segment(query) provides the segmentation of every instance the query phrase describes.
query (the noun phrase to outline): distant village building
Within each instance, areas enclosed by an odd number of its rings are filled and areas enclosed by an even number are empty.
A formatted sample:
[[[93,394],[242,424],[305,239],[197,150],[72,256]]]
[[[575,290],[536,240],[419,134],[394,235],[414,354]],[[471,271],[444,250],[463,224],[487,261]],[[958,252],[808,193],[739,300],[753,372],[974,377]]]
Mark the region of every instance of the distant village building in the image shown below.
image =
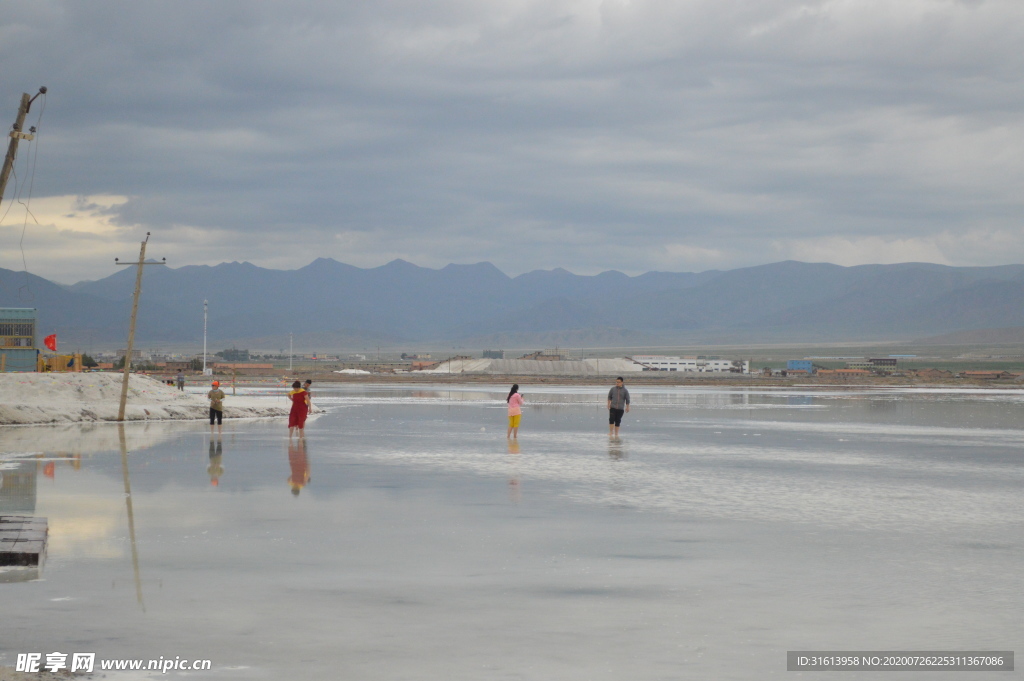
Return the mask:
[[[916,377],[934,380],[937,379],[950,379],[954,377],[954,375],[951,371],[934,368],[924,368],[922,369],[918,369],[915,373]]]
[[[814,372],[813,362],[810,360],[788,360],[786,368],[787,372],[803,372],[809,374]]]
[[[853,368],[845,368],[843,369],[821,369],[817,370],[817,376],[824,376],[849,377],[864,376],[871,376],[873,372],[867,369]]]
[[[0,364],[5,372],[27,372],[36,371],[38,353],[35,347],[36,317],[36,308],[0,308]]]
[[[869,371],[884,372],[891,372],[897,370],[897,358],[872,358],[868,359],[863,359],[846,361],[846,369],[864,369]]]
[[[731,360],[701,356],[687,357],[646,355],[635,355],[630,358],[642,366],[644,371],[712,372],[717,373],[749,373],[749,361],[743,360]]]
[[[1017,375],[1004,371],[964,371],[960,374],[963,378],[972,379],[994,380],[1014,378]]]
[[[174,360],[163,362],[156,362],[156,366],[169,372],[186,371],[190,371],[192,367],[192,363],[191,360],[182,361]]]

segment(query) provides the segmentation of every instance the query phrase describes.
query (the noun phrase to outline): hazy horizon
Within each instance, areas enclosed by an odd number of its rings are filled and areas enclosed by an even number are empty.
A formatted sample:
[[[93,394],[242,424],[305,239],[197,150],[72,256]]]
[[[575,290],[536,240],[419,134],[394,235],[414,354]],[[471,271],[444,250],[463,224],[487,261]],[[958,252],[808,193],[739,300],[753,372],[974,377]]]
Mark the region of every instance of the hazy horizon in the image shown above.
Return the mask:
[[[627,271],[615,268],[596,271],[575,271],[565,267],[537,268],[520,271],[507,271],[487,260],[471,262],[453,262],[435,267],[419,264],[404,258],[396,258],[377,265],[360,266],[331,257],[318,256],[306,263],[292,267],[271,267],[247,260],[224,261],[217,263],[190,263],[178,265],[166,264],[169,269],[177,270],[187,267],[217,267],[225,265],[250,265],[265,270],[294,272],[303,269],[322,259],[331,260],[340,264],[364,270],[380,269],[396,263],[405,263],[420,268],[435,271],[439,271],[449,267],[470,267],[482,265],[490,265],[509,278],[514,279],[530,273],[564,271],[572,275],[591,277],[611,273],[619,273],[631,278],[653,273],[690,274],[698,274],[706,272],[724,272],[778,264],[784,262],[793,262],[811,265],[831,265],[844,268],[867,267],[879,265],[933,265],[943,267],[979,267],[968,265],[961,266],[930,262],[912,261],[891,263],[867,262],[854,265],[842,265],[837,263],[821,261],[804,261],[792,259],[766,262],[732,268],[710,268],[702,269]],[[36,272],[28,272],[63,286],[72,286],[98,281],[118,273],[119,268],[94,279],[83,279],[72,281],[63,281],[59,278],[50,278]],[[1023,263],[1005,263],[992,267],[1022,265]],[[152,260],[147,251],[147,260]]]

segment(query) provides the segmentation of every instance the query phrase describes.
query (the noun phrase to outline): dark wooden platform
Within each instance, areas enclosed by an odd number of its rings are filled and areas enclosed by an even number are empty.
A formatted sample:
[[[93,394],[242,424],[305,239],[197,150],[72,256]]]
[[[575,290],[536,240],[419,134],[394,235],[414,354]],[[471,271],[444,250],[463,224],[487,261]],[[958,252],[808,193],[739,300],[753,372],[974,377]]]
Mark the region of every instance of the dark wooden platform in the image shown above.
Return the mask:
[[[31,516],[0,516],[0,566],[40,566],[43,561],[45,555],[48,531],[48,524],[46,518],[39,518]]]

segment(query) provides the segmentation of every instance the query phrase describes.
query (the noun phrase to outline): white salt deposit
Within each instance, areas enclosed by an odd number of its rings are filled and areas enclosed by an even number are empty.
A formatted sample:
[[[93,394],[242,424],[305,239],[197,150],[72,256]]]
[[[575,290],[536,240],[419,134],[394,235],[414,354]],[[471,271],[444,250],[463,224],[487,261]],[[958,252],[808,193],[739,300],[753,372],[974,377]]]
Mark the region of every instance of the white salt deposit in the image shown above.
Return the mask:
[[[49,424],[117,420],[122,378],[121,374],[87,373],[0,373],[0,425]],[[209,403],[204,394],[182,392],[153,378],[134,374],[130,377],[125,419],[133,421],[150,420],[188,420],[208,418]],[[290,404],[282,398],[228,395],[224,402],[224,418],[247,418],[287,416]]]
[[[603,359],[592,358],[583,360],[569,360],[547,361],[524,359],[485,359],[451,360],[441,363],[438,367],[412,373],[438,374],[461,373],[499,375],[545,375],[572,376],[613,375],[643,371],[642,366],[627,358],[611,358]]]

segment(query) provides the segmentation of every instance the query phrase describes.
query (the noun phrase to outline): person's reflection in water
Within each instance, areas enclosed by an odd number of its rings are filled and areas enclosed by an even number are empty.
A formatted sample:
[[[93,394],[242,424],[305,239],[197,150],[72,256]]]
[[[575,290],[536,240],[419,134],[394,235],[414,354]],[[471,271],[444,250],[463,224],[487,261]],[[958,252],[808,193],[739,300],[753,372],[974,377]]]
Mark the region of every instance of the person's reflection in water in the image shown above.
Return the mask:
[[[507,441],[508,443],[508,453],[515,456],[510,462],[513,468],[508,481],[510,501],[518,504],[522,498],[521,484],[518,466],[520,460],[518,455],[521,451],[518,439],[511,439]]]
[[[299,439],[294,441],[289,440],[288,453],[289,464],[291,469],[291,475],[288,480],[293,495],[298,496],[303,488],[310,482],[310,472],[305,439]]]
[[[222,442],[219,437],[215,442],[212,438],[209,445],[209,466],[207,471],[210,476],[211,486],[219,486],[219,477],[224,474],[224,469],[222,465]]]
[[[622,440],[618,437],[614,437],[609,438],[608,445],[608,454],[610,459],[615,460],[621,460],[625,458]]]

